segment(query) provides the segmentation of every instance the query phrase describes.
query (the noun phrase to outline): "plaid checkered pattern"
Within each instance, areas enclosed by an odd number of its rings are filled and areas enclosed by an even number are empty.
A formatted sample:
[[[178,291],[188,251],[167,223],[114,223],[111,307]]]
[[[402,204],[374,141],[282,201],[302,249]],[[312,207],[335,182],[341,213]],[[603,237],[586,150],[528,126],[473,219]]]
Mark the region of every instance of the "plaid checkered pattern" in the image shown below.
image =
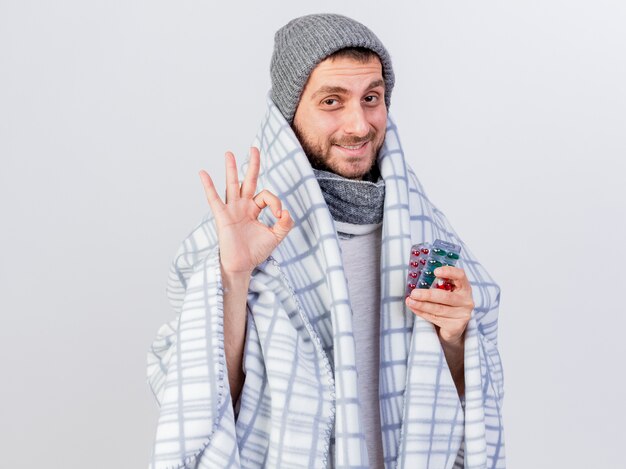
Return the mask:
[[[195,468],[366,468],[369,462],[360,417],[351,308],[334,223],[308,161],[293,131],[268,97],[268,109],[255,143],[262,150],[259,189],[268,189],[278,196],[295,221],[294,228],[267,260],[254,271],[248,294],[248,325],[243,365],[246,373],[237,419],[232,408],[223,345],[223,296],[216,229],[210,212],[183,242],[169,272],[168,295],[177,317],[160,329],[148,355],[148,380],[161,408],[150,469]],[[414,173],[406,165],[395,125],[390,117],[384,146],[377,160],[386,185],[381,262],[380,405],[385,468],[505,468],[502,418],[503,376],[496,342],[499,288],[454,231],[442,213],[429,201]],[[464,268],[472,285],[475,308],[466,332],[465,351],[465,406],[460,401],[433,325],[412,314],[404,305],[404,291],[410,245],[438,238],[462,245],[463,255],[458,267]],[[275,220],[268,209],[259,218],[270,226]]]

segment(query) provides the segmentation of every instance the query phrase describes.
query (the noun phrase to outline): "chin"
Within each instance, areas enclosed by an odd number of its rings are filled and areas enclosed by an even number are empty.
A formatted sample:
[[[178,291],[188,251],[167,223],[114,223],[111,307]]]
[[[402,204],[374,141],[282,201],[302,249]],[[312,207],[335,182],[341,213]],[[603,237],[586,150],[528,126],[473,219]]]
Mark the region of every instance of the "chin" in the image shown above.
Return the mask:
[[[350,179],[361,179],[369,173],[372,169],[374,165],[375,161],[374,159],[369,165],[365,166],[354,166],[350,165],[344,166],[340,165],[331,167],[331,171],[343,177]]]

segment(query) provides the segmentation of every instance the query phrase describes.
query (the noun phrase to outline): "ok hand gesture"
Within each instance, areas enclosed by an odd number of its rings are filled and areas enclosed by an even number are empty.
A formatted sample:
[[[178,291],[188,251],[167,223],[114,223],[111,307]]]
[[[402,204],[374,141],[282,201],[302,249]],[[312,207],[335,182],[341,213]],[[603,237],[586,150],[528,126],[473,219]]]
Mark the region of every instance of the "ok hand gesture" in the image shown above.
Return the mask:
[[[226,199],[224,203],[216,191],[212,179],[205,170],[200,171],[200,176],[208,202],[215,218],[218,234],[221,266],[225,274],[251,274],[255,267],[264,261],[285,237],[293,226],[294,222],[287,210],[282,210],[282,204],[278,197],[265,189],[255,195],[260,165],[260,156],[258,148],[252,147],[249,164],[243,184],[239,183],[235,158],[232,152],[225,153],[226,169]],[[261,210],[269,206],[278,221],[270,228],[257,220]]]

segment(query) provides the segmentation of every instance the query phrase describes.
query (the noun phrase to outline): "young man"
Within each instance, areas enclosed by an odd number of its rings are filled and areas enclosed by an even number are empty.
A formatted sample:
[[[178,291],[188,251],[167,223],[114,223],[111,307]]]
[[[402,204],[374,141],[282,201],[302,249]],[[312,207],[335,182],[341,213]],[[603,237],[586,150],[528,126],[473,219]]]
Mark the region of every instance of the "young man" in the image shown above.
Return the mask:
[[[462,244],[442,214],[428,200],[411,170],[406,166],[395,128],[387,113],[395,79],[389,54],[376,36],[362,24],[340,15],[324,14],[296,18],[276,33],[271,69],[272,89],[267,113],[240,182],[233,153],[226,153],[226,198],[222,202],[207,172],[200,172],[211,212],[185,241],[173,265],[169,293],[178,318],[160,331],[149,358],[149,379],[162,408],[151,467],[416,467],[421,468],[504,467],[501,409],[502,393],[501,365],[495,342],[499,289],[464,245],[462,267],[440,267],[434,274],[452,280],[453,291],[415,289],[409,298],[404,297],[407,261],[411,244],[440,238]]]

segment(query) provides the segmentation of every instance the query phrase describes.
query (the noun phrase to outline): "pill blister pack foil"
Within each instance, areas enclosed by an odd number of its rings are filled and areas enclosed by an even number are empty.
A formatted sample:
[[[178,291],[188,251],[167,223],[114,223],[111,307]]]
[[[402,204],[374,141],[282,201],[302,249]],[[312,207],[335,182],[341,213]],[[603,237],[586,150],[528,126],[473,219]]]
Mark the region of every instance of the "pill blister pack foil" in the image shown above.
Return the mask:
[[[438,239],[431,243],[421,243],[412,246],[410,255],[409,268],[406,285],[406,296],[409,296],[412,290],[416,288],[437,288],[450,291],[453,285],[445,279],[436,279],[434,272],[435,269],[442,266],[455,266],[460,256],[461,246]]]

